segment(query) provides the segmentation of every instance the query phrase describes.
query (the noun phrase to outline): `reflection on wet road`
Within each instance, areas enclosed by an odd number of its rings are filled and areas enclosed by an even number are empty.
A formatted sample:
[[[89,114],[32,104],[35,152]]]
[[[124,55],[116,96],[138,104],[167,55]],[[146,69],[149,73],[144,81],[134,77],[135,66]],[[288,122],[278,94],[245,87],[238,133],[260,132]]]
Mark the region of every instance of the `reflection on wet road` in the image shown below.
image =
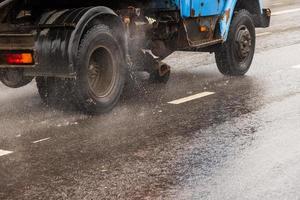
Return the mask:
[[[265,30],[258,30],[257,52],[252,68],[247,76],[230,78],[220,75],[213,61],[213,55],[196,53],[177,52],[168,58],[167,62],[173,66],[172,77],[168,85],[154,85],[139,81],[131,89],[127,88],[121,102],[113,112],[99,116],[88,116],[75,112],[71,109],[45,108],[41,103],[34,84],[13,91],[0,85],[0,199],[173,199],[300,199],[300,70],[300,36],[300,12],[293,12],[273,17],[273,26]],[[300,2],[294,1],[266,1],[277,12],[291,9],[300,8]]]

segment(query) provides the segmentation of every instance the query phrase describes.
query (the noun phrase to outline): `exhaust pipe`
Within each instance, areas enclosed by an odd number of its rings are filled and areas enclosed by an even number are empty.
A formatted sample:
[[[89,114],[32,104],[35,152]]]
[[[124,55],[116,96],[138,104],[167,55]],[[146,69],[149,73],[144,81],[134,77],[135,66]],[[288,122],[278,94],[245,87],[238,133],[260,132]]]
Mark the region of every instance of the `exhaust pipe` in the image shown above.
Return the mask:
[[[163,62],[159,61],[158,64],[158,68],[157,68],[159,76],[163,77],[164,76],[170,73],[171,69],[171,67],[167,64]]]

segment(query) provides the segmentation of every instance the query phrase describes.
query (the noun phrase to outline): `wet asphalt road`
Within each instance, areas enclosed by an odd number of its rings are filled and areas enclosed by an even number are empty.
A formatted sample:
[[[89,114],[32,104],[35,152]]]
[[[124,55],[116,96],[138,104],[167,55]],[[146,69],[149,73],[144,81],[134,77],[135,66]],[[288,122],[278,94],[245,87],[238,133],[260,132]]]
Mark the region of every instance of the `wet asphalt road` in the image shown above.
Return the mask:
[[[300,11],[281,14],[282,10],[300,8],[300,1],[268,1],[267,4],[279,15],[273,16],[272,28],[258,30],[257,52],[251,69],[247,76],[238,78],[224,77],[218,72],[211,54],[177,52],[166,60],[173,66],[172,77],[168,85],[152,85],[138,80],[135,86],[124,95],[119,105],[111,113],[99,116],[87,116],[68,109],[46,108],[42,105],[34,83],[22,88],[14,90],[0,86],[0,154],[11,153],[0,157],[0,199],[165,199],[281,199],[300,199],[300,17]],[[178,105],[168,104],[170,101],[202,92],[215,92],[212,95]]]

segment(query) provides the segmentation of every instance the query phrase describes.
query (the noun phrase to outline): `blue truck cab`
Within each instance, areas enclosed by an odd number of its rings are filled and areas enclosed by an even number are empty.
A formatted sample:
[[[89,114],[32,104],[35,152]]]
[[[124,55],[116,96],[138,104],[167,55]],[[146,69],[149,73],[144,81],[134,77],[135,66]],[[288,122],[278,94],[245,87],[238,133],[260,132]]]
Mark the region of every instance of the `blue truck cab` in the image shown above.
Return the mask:
[[[167,83],[170,77],[171,67],[162,60],[175,51],[193,51],[214,53],[219,71],[226,76],[242,76],[249,70],[254,56],[256,40],[255,27],[265,28],[270,25],[271,10],[263,8],[263,0],[121,0],[8,0],[0,0],[0,80],[9,87],[14,88],[22,87],[35,79],[40,96],[44,103],[48,104],[62,100],[68,99],[80,109],[89,113],[102,113],[111,110],[117,103],[130,71],[145,71],[149,73],[149,81],[154,82]]]
[[[167,3],[163,1],[156,0],[155,3],[157,9],[164,9],[168,10],[175,9],[179,10],[180,15],[183,20],[191,18],[195,18],[199,19],[207,17],[215,17],[219,18],[220,32],[223,39],[226,40],[230,25],[235,12],[243,8],[250,12],[251,15],[256,27],[268,27],[270,24],[270,17],[271,13],[270,9],[263,9],[263,0],[252,0],[248,1],[242,0],[171,0]]]
[[[237,6],[239,6],[239,2],[236,0],[190,0],[192,1],[186,0],[180,0],[175,3],[180,7],[182,17],[185,18],[193,17],[197,16],[201,17],[214,16],[226,16],[220,20],[221,28],[221,35],[226,39],[232,17]],[[260,22],[260,26],[265,27],[263,26],[268,26],[270,14],[269,10],[263,10],[262,0],[258,1],[248,1],[248,8],[253,7],[249,10],[253,10],[255,14],[261,17],[262,22]]]

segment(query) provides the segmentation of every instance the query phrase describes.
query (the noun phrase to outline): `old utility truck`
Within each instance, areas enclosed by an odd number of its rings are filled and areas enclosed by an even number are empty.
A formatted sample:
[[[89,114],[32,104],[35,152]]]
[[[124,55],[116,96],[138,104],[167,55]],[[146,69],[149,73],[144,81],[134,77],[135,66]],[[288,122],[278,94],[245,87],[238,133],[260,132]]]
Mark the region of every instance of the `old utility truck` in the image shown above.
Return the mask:
[[[35,78],[41,99],[47,104],[52,100],[66,99],[80,109],[90,113],[102,113],[110,110],[117,104],[130,70],[141,70],[149,72],[151,81],[162,82],[167,82],[170,74],[170,67],[161,61],[176,50],[209,52],[214,53],[219,71],[225,75],[236,76],[244,75],[250,67],[255,52],[255,27],[269,27],[271,13],[269,9],[263,9],[261,0],[4,0],[0,1],[0,78],[3,84],[12,88],[21,87],[29,83]]]

